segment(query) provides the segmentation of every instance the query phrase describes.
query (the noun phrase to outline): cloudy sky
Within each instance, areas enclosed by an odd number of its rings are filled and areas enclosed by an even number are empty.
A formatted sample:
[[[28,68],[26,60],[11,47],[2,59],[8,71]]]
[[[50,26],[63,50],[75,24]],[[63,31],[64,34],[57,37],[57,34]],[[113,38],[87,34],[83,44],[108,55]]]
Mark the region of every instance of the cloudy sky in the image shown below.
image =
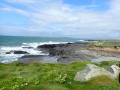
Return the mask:
[[[115,39],[120,38],[120,0],[0,0],[0,35],[10,35],[35,36],[39,36],[66,37],[70,37],[89,38],[113,38]]]

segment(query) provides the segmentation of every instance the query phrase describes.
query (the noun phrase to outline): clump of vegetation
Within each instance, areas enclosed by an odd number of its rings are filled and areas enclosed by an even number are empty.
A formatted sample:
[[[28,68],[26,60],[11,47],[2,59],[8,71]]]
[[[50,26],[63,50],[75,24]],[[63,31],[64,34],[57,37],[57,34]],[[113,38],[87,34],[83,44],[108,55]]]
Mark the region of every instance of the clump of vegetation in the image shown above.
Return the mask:
[[[117,80],[112,80],[109,78],[103,76],[94,78],[91,80],[87,82],[74,81],[74,77],[77,71],[84,69],[87,66],[85,65],[91,62],[74,62],[76,63],[68,64],[42,64],[38,63],[24,64],[20,63],[4,64],[0,64],[0,90],[120,90],[120,85]],[[100,66],[107,66],[111,64],[109,64],[101,63]],[[114,63],[116,63],[115,61]]]
[[[120,61],[103,61],[99,63],[94,63],[98,66],[103,67],[110,67],[111,65],[115,65],[119,66],[120,62]]]
[[[109,47],[116,48],[120,48],[120,41],[118,40],[113,40],[115,41],[109,40],[100,40],[96,41],[90,42],[90,45],[93,45],[97,47]]]

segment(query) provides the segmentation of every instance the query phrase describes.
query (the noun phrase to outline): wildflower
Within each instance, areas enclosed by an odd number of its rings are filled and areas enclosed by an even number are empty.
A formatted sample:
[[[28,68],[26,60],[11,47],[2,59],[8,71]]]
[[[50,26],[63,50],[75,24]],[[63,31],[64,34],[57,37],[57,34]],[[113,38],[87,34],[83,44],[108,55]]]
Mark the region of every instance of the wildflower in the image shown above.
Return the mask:
[[[28,84],[26,81],[25,85],[27,86]]]

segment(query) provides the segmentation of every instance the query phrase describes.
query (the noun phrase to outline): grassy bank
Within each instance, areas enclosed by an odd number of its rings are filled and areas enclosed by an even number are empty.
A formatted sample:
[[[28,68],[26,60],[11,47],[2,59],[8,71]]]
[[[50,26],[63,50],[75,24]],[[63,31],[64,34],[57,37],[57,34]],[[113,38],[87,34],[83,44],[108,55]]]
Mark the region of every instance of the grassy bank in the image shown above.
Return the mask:
[[[91,42],[89,43],[94,46],[94,45],[98,47],[110,47],[111,48],[112,47],[117,48],[115,47],[120,47],[120,40],[112,40],[114,41],[110,40],[97,40],[99,41]]]
[[[120,90],[120,85],[118,82],[118,80],[112,80],[107,77],[103,76],[94,78],[91,80],[87,82],[84,82],[74,81],[74,77],[77,71],[81,70],[85,68],[86,64],[91,63],[89,62],[75,62],[77,63],[67,64],[30,64],[22,64],[18,63],[6,64],[0,64],[0,90]],[[103,67],[111,66],[109,65],[113,64],[117,64],[119,62],[104,62],[101,64],[96,64]]]

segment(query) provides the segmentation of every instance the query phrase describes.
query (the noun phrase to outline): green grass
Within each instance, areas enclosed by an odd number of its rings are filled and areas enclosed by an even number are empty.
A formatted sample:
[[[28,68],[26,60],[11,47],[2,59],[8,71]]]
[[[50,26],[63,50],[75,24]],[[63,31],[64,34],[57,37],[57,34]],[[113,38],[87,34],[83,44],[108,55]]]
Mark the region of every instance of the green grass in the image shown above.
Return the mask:
[[[74,81],[74,77],[77,71],[84,69],[87,66],[85,65],[91,62],[75,62],[77,63],[67,64],[36,64],[38,63],[28,64],[15,63],[9,64],[0,64],[0,90],[120,90],[120,85],[117,80],[111,80],[110,78],[103,76],[94,78],[87,82]],[[116,63],[117,62],[112,62],[108,64],[108,63],[103,62],[102,64],[97,64],[105,67],[110,65],[114,63],[115,65]]]
[[[95,42],[90,42],[90,45],[95,45],[99,47],[99,46],[106,47],[110,47],[119,46],[120,48],[120,40],[112,40],[114,41],[110,40],[99,40]]]

